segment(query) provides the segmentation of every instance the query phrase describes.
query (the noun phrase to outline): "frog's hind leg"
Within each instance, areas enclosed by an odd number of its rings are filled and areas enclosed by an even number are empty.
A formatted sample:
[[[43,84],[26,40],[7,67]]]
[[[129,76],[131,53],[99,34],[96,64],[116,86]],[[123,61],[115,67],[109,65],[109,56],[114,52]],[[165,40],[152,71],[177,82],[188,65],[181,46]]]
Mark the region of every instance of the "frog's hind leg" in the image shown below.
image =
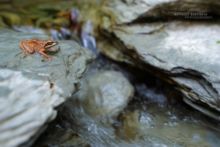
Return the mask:
[[[33,54],[34,52],[34,50],[30,50],[22,41],[19,45],[20,48],[24,56],[25,57],[30,54]]]
[[[25,50],[21,48],[21,52],[15,55],[16,56],[20,55],[21,54],[24,56],[22,58],[26,57],[29,53]]]

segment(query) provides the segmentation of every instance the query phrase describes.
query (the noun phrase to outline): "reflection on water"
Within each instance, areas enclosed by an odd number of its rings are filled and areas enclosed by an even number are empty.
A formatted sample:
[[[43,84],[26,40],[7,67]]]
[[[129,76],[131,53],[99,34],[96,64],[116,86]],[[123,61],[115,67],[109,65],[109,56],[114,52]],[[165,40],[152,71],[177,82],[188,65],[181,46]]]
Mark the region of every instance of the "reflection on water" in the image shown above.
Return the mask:
[[[38,141],[35,146],[45,145],[54,146],[90,146],[97,147],[108,146],[112,147],[121,146],[141,147],[145,146],[160,147],[167,147],[171,146],[176,147],[180,146],[217,147],[220,141],[219,130],[219,125],[215,122],[210,121],[209,119],[192,109],[180,101],[180,95],[172,91],[172,87],[164,84],[160,81],[156,80],[151,76],[145,73],[139,74],[138,78],[132,75],[137,75],[130,72],[131,70],[115,64],[102,57],[96,60],[91,66],[87,74],[88,75],[94,74],[104,69],[120,70],[136,87],[136,92],[135,96],[124,111],[116,118],[95,118],[85,113],[83,106],[74,97],[60,108],[60,113],[57,120],[51,124],[51,125]],[[67,138],[57,137],[59,136],[68,136]]]

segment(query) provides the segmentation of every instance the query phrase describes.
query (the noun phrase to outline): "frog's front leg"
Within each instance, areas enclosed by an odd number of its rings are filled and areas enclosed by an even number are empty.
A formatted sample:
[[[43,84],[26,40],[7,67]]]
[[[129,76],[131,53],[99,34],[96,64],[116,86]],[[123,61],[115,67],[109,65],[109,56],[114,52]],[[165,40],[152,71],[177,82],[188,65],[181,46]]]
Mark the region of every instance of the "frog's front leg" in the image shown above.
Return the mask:
[[[44,57],[45,58],[49,60],[52,60],[52,57],[48,55],[44,52],[46,50],[43,48],[41,49],[40,50],[39,48],[38,53]]]

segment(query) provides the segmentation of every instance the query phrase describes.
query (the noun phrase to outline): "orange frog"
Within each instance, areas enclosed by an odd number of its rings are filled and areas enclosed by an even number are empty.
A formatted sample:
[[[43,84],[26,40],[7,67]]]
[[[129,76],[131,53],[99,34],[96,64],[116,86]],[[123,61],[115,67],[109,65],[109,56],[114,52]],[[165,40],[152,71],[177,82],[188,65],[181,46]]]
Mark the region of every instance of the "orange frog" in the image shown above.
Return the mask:
[[[44,52],[49,51],[53,51],[57,50],[53,47],[55,46],[59,43],[58,42],[51,40],[45,40],[35,39],[31,39],[29,40],[24,40],[20,41],[20,44],[19,45],[22,50],[26,55],[29,54],[35,54],[33,53],[37,52],[45,58],[49,60],[50,60],[53,58],[51,57]]]

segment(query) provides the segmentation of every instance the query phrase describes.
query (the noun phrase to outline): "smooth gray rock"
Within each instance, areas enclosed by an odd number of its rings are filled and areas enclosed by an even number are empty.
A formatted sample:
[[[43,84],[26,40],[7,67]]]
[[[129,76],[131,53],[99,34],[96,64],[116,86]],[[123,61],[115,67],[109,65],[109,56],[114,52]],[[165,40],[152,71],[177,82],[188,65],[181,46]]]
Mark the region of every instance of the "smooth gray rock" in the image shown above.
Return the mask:
[[[86,81],[84,82],[83,87],[80,94],[78,96],[79,98],[82,102],[87,113],[91,114],[92,116],[101,117],[113,117],[118,115],[127,105],[129,101],[132,97],[134,93],[134,89],[132,85],[130,83],[120,72],[112,71],[102,71],[102,72],[94,74],[94,75],[88,77]]]
[[[185,0],[183,1],[171,1],[167,3],[161,3],[145,12],[134,19],[132,18],[130,22],[125,23],[121,21],[125,25],[117,25],[107,28],[104,26],[101,32],[104,38],[100,44],[100,48],[103,53],[115,60],[128,63],[132,65],[143,69],[163,79],[174,86],[179,91],[181,91],[184,96],[184,101],[191,106],[207,115],[220,121],[220,107],[219,103],[220,99],[219,71],[220,63],[220,54],[219,50],[220,44],[216,43],[220,40],[220,36],[217,32],[220,30],[219,23],[208,23],[209,20],[219,15],[219,2],[215,0],[209,1],[198,0],[196,1]],[[198,8],[194,10],[197,12],[207,13],[208,18],[200,17],[208,22],[201,23],[195,22],[177,21],[174,19],[182,20],[189,19],[201,19],[190,13],[194,8]],[[182,8],[181,11],[188,12],[187,15],[179,16],[173,15],[179,10],[175,8]],[[168,15],[162,10],[172,10],[173,13],[167,13]],[[170,18],[170,21],[163,22],[164,18]],[[116,16],[121,17],[122,13],[117,13]],[[165,13],[156,13],[158,12],[163,12]],[[158,20],[162,20],[159,23]]]
[[[87,65],[92,58],[90,52],[80,46],[75,42],[71,41],[59,42],[60,50],[56,54],[52,55],[53,57],[52,61],[42,61],[43,58],[37,53],[24,57],[19,48],[19,41],[23,39],[28,39],[35,38],[44,39],[48,38],[46,35],[22,33],[6,30],[0,30],[0,60],[1,58],[0,67],[0,99],[1,103],[0,110],[0,146],[9,147],[17,146],[23,143],[31,145],[34,140],[44,129],[47,123],[54,119],[56,116],[56,112],[55,108],[62,103],[76,91],[76,84],[78,84],[81,77],[87,67]]]

